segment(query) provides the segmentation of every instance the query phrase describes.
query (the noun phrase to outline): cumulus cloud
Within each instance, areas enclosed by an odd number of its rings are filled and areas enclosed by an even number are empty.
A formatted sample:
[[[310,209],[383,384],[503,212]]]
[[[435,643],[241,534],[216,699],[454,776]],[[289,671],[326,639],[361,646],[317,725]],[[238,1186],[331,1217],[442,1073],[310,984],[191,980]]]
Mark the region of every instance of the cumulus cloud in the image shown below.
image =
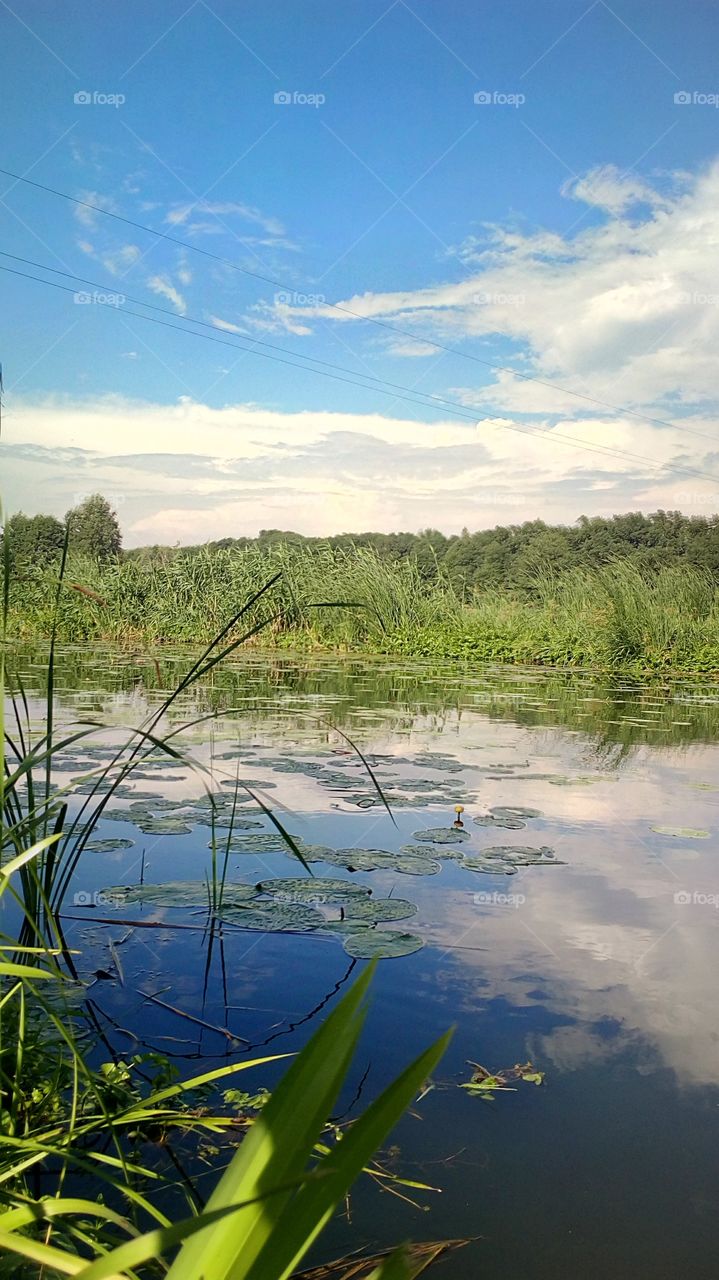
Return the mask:
[[[457,251],[469,272],[466,278],[419,289],[361,293],[340,300],[343,312],[327,306],[275,309],[276,317],[287,325],[293,316],[305,328],[318,318],[348,325],[354,317],[388,319],[424,338],[455,342],[498,335],[511,341],[525,372],[563,385],[569,390],[628,405],[706,406],[718,396],[719,378],[715,354],[719,338],[719,287],[715,284],[719,262],[719,162],[696,176],[673,175],[659,187],[607,165],[564,187],[565,197],[582,204],[591,223],[562,236],[544,231],[525,232],[494,226],[463,242]],[[499,411],[530,413],[550,408],[545,391],[501,373],[491,384],[475,394],[475,402]],[[554,401],[558,412],[570,412],[566,395]],[[583,413],[582,403],[576,400],[574,412]]]
[[[184,398],[171,406],[113,397],[100,400],[17,402],[5,428],[4,481],[16,507],[60,514],[71,504],[81,478],[83,490],[124,494],[121,518],[127,546],[149,541],[195,541],[276,526],[316,535],[346,530],[439,527],[450,532],[516,522],[541,515],[548,521],[573,521],[580,513],[601,514],[630,509],[682,508],[705,514],[719,509],[719,482],[683,474],[682,466],[719,470],[712,439],[688,438],[681,426],[660,431],[649,424],[603,415],[539,420],[529,428],[516,418],[480,415],[476,423],[440,418],[432,423],[380,414],[328,412],[278,412],[245,403],[216,408]],[[711,433],[711,420],[696,417],[693,426]]]

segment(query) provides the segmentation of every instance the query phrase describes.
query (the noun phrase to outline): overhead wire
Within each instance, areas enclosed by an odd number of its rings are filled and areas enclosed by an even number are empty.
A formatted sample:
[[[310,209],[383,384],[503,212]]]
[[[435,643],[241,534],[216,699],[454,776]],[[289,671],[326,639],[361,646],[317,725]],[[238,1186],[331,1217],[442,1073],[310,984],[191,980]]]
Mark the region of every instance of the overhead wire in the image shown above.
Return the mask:
[[[326,308],[340,312],[353,318],[388,330],[459,358],[471,361],[498,372],[507,373],[518,379],[648,423],[679,430],[676,423],[577,391],[451,346],[376,317],[366,315],[343,304],[325,300],[320,304]],[[287,293],[297,293],[292,285],[251,269],[193,243],[58,189],[0,167],[0,174],[31,187],[102,215],[217,262],[237,272]],[[694,430],[693,434],[707,435]],[[693,431],[683,425],[682,430]],[[201,205],[201,199],[195,203]]]
[[[174,323],[130,309],[123,305],[121,309],[114,303],[97,299],[95,304],[118,314],[129,315],[151,323],[299,369],[365,390],[374,391],[423,408],[438,407],[438,396],[428,400],[429,393],[424,393],[350,370],[343,371],[361,377],[373,378],[374,386],[323,368],[312,368],[309,363],[298,363],[297,360],[312,361],[314,357],[305,357],[271,343],[274,350],[284,351],[286,355],[280,356],[257,350],[255,340],[248,338],[250,345],[242,344],[237,335],[232,335],[233,340],[217,337],[211,333],[198,332],[177,322],[179,318],[166,309],[139,300],[137,304],[174,316]],[[601,456],[611,456],[646,465],[719,483],[719,476],[706,471],[680,464],[659,462],[646,456],[611,446],[591,445],[580,439],[555,430],[541,431],[515,423],[500,421],[491,424],[500,429],[513,431],[542,440],[559,441]],[[71,294],[78,293],[76,288],[29,274],[0,264],[1,271]],[[469,413],[466,407],[450,401],[441,400],[439,407],[443,407],[445,412],[478,425],[476,414]],[[82,283],[90,283],[112,297],[112,287],[98,285],[66,272],[57,272]],[[184,316],[185,321],[223,332],[222,327]],[[38,269],[56,270],[39,264],[33,264]],[[287,355],[297,356],[295,360],[287,359]],[[344,366],[330,366],[342,370]]]

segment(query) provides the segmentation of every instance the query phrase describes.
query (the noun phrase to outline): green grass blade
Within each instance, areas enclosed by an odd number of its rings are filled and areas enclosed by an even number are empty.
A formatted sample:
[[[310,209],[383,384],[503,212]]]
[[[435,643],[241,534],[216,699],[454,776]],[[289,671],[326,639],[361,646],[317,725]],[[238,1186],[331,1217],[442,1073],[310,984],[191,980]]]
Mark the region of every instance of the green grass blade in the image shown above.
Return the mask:
[[[282,1217],[257,1263],[248,1270],[241,1262],[226,1275],[231,1280],[283,1280],[290,1275],[331,1216],[347,1191],[418,1093],[423,1083],[431,1074],[447,1048],[452,1033],[448,1032],[411,1064],[380,1096],[350,1129],[320,1166],[322,1177],[302,1187]]]
[[[303,1177],[314,1145],[328,1118],[354,1053],[363,1021],[363,1006],[373,968],[369,967],[305,1047],[263,1109],[207,1204],[208,1211],[236,1202],[254,1200]],[[206,1274],[216,1280],[245,1273],[265,1247],[288,1200],[290,1192],[279,1192],[271,1199],[248,1208],[210,1232],[203,1232],[185,1246],[169,1271],[170,1280],[187,1280]],[[242,1257],[242,1271],[236,1271],[238,1257]]]

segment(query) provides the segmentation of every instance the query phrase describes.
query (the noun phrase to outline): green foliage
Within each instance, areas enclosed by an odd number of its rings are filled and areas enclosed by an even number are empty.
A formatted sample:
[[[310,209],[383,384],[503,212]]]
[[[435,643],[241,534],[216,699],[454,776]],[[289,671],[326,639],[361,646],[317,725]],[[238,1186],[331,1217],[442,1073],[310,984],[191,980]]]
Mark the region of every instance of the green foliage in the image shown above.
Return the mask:
[[[279,576],[271,607],[261,598],[247,615],[263,629],[262,643],[297,650],[363,651],[442,659],[644,670],[715,671],[719,665],[719,517],[687,517],[678,512],[632,513],[607,519],[582,517],[574,527],[549,526],[540,520],[447,538],[431,528],[420,533],[340,535],[324,540],[276,530],[263,530],[257,538],[225,539],[198,547],[138,549],[120,556],[119,527],[105,499],[96,494],[69,514],[70,557],[57,638],[69,641],[205,642],[222,626],[228,602],[253,596],[269,577]],[[25,558],[22,579],[10,583],[10,632],[14,638],[34,638],[52,633],[57,577],[41,554]],[[32,521],[16,516],[20,547]]]
[[[100,494],[93,494],[68,512],[66,516],[70,548],[73,553],[107,561],[120,555],[122,542],[120,528],[116,514],[107,500]]]
[[[425,577],[412,555],[395,562],[384,561],[373,549],[336,550],[278,543],[261,552],[257,547],[200,552],[156,560],[126,559],[101,562],[78,558],[70,560],[62,610],[57,621],[58,638],[72,642],[94,640],[203,643],[222,627],[229,602],[251,599],[270,578],[280,574],[270,602],[262,595],[245,611],[262,645],[291,649],[378,652],[422,658],[638,670],[715,671],[719,666],[719,587],[708,569],[671,566],[643,572],[633,560],[614,561],[599,569],[576,568],[559,575],[546,566],[532,578],[532,592],[487,588],[462,601],[440,567],[433,578]],[[55,615],[56,573],[38,565],[10,583],[10,632],[19,639],[50,635]]]
[[[478,1097],[487,1102],[493,1102],[498,1092],[516,1092],[515,1084],[519,1081],[540,1086],[544,1083],[545,1073],[536,1070],[530,1061],[491,1073],[479,1063],[470,1063],[474,1068],[470,1081],[463,1083],[459,1086],[471,1095]]]
[[[719,516],[686,516],[678,511],[661,511],[648,515],[636,512],[608,517],[581,517],[573,526],[551,526],[540,520],[504,526],[448,537],[433,529],[413,533],[378,533],[340,534],[323,540],[277,530],[262,530],[257,538],[227,538],[203,546],[178,548],[146,547],[126,553],[145,562],[196,555],[217,550],[254,550],[266,554],[281,546],[317,551],[324,549],[347,553],[368,549],[382,562],[396,563],[412,557],[423,579],[435,579],[440,568],[459,594],[469,599],[475,591],[499,588],[534,594],[535,579],[549,573],[556,578],[574,569],[596,569],[620,559],[629,559],[644,573],[654,573],[660,568],[678,564],[719,573]]]
[[[20,512],[10,517],[6,525],[11,562],[13,566],[21,569],[31,564],[43,566],[59,560],[64,542],[65,533],[63,524],[52,516],[46,515],[27,516]]]

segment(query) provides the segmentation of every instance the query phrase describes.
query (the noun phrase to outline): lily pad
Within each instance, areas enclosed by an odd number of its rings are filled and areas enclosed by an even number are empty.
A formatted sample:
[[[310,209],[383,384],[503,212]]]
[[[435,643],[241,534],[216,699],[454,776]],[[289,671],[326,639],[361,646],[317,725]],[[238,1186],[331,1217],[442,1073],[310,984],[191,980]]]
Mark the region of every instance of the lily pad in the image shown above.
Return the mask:
[[[710,837],[710,832],[703,829],[697,829],[685,827],[659,826],[652,826],[650,829],[659,834],[672,837],[691,839],[704,839]]]
[[[299,846],[306,862],[326,862],[331,863],[336,862],[335,851],[332,847],[315,844],[306,844],[303,842]]]
[[[216,830],[233,831],[242,831],[263,828],[263,823],[259,821],[245,818],[225,811],[219,811],[214,816],[214,826]],[[200,815],[188,815],[187,819],[197,825],[209,827],[213,827],[213,818],[211,814],[204,813]]]
[[[364,930],[345,937],[344,950],[351,956],[358,959],[395,958],[411,954],[422,948],[424,942],[418,935],[387,930]]]
[[[263,881],[257,885],[258,892],[286,900],[310,902],[321,901],[328,903],[343,903],[353,899],[361,900],[371,893],[370,887],[353,882],[325,877],[307,877],[285,877]]]
[[[153,796],[149,793],[144,793],[139,796],[133,792],[133,802],[130,806],[130,811],[167,811],[179,809],[186,807],[185,802],[167,798],[160,796]]]
[[[275,901],[256,906],[227,906],[223,905],[219,913],[221,919],[246,929],[268,932],[281,932],[285,931],[302,932],[312,931],[324,926],[325,919],[322,913],[312,906],[294,902]]]
[[[135,843],[133,840],[119,837],[110,837],[105,839],[99,838],[95,838],[88,841],[83,848],[90,852],[112,852],[133,847]]]
[[[436,827],[413,832],[413,840],[440,845],[461,843],[470,839],[470,833],[461,828],[447,827]]]
[[[427,754],[416,758],[415,763],[420,767],[429,767],[440,771],[444,771],[454,773],[462,771],[470,766],[461,763],[454,758],[449,756],[437,754]]]
[[[481,827],[485,827],[511,829],[523,829],[527,824],[520,819],[515,817],[502,817],[491,815],[478,815],[473,820],[474,824]]]
[[[102,816],[105,820],[119,822],[129,822],[135,824],[139,821],[137,811],[133,812],[129,809],[107,809],[103,811]],[[149,818],[152,815],[145,813],[145,817]]]
[[[147,904],[165,907],[178,907],[182,906],[201,907],[208,905],[208,887],[203,881],[178,881],[159,884],[126,885],[110,887],[102,892],[112,897],[118,905],[143,902]],[[254,886],[238,883],[226,884],[223,893],[223,903],[237,904],[256,898],[258,893]]]
[[[191,833],[191,827],[181,821],[171,817],[152,817],[144,818],[138,822],[139,830],[146,834],[173,834],[182,835]]]
[[[382,850],[348,848],[344,849],[334,850],[330,862],[354,872],[358,871],[391,870],[394,865],[394,855]]]
[[[463,865],[467,869],[471,871],[489,874],[500,874],[511,875],[516,874],[517,867],[509,860],[491,859],[484,858],[480,855],[465,858]]]
[[[472,870],[484,870],[485,866],[473,865],[474,863],[495,864],[502,870],[502,864],[508,864],[514,867],[534,865],[566,865],[557,859],[553,849],[548,846],[535,847],[531,846],[507,845],[505,846],[490,846],[479,851],[476,857],[465,858],[464,865]]]
[[[542,816],[541,811],[532,808],[517,806],[493,806],[489,811],[492,816],[496,818],[513,818],[522,819],[537,818]]]
[[[396,857],[392,868],[398,873],[412,875],[433,875],[441,871],[441,863],[431,858],[405,854],[401,854]]]
[[[259,854],[281,852],[292,853],[291,848],[278,833],[265,833],[261,834],[249,834],[234,836],[230,839],[229,848],[232,854]],[[302,842],[293,836],[293,838],[300,848],[302,846]]]
[[[409,918],[417,913],[417,907],[414,903],[398,898],[377,898],[367,897],[352,901],[345,907],[345,914],[347,918],[356,921],[360,920],[374,923],[403,920]]]

